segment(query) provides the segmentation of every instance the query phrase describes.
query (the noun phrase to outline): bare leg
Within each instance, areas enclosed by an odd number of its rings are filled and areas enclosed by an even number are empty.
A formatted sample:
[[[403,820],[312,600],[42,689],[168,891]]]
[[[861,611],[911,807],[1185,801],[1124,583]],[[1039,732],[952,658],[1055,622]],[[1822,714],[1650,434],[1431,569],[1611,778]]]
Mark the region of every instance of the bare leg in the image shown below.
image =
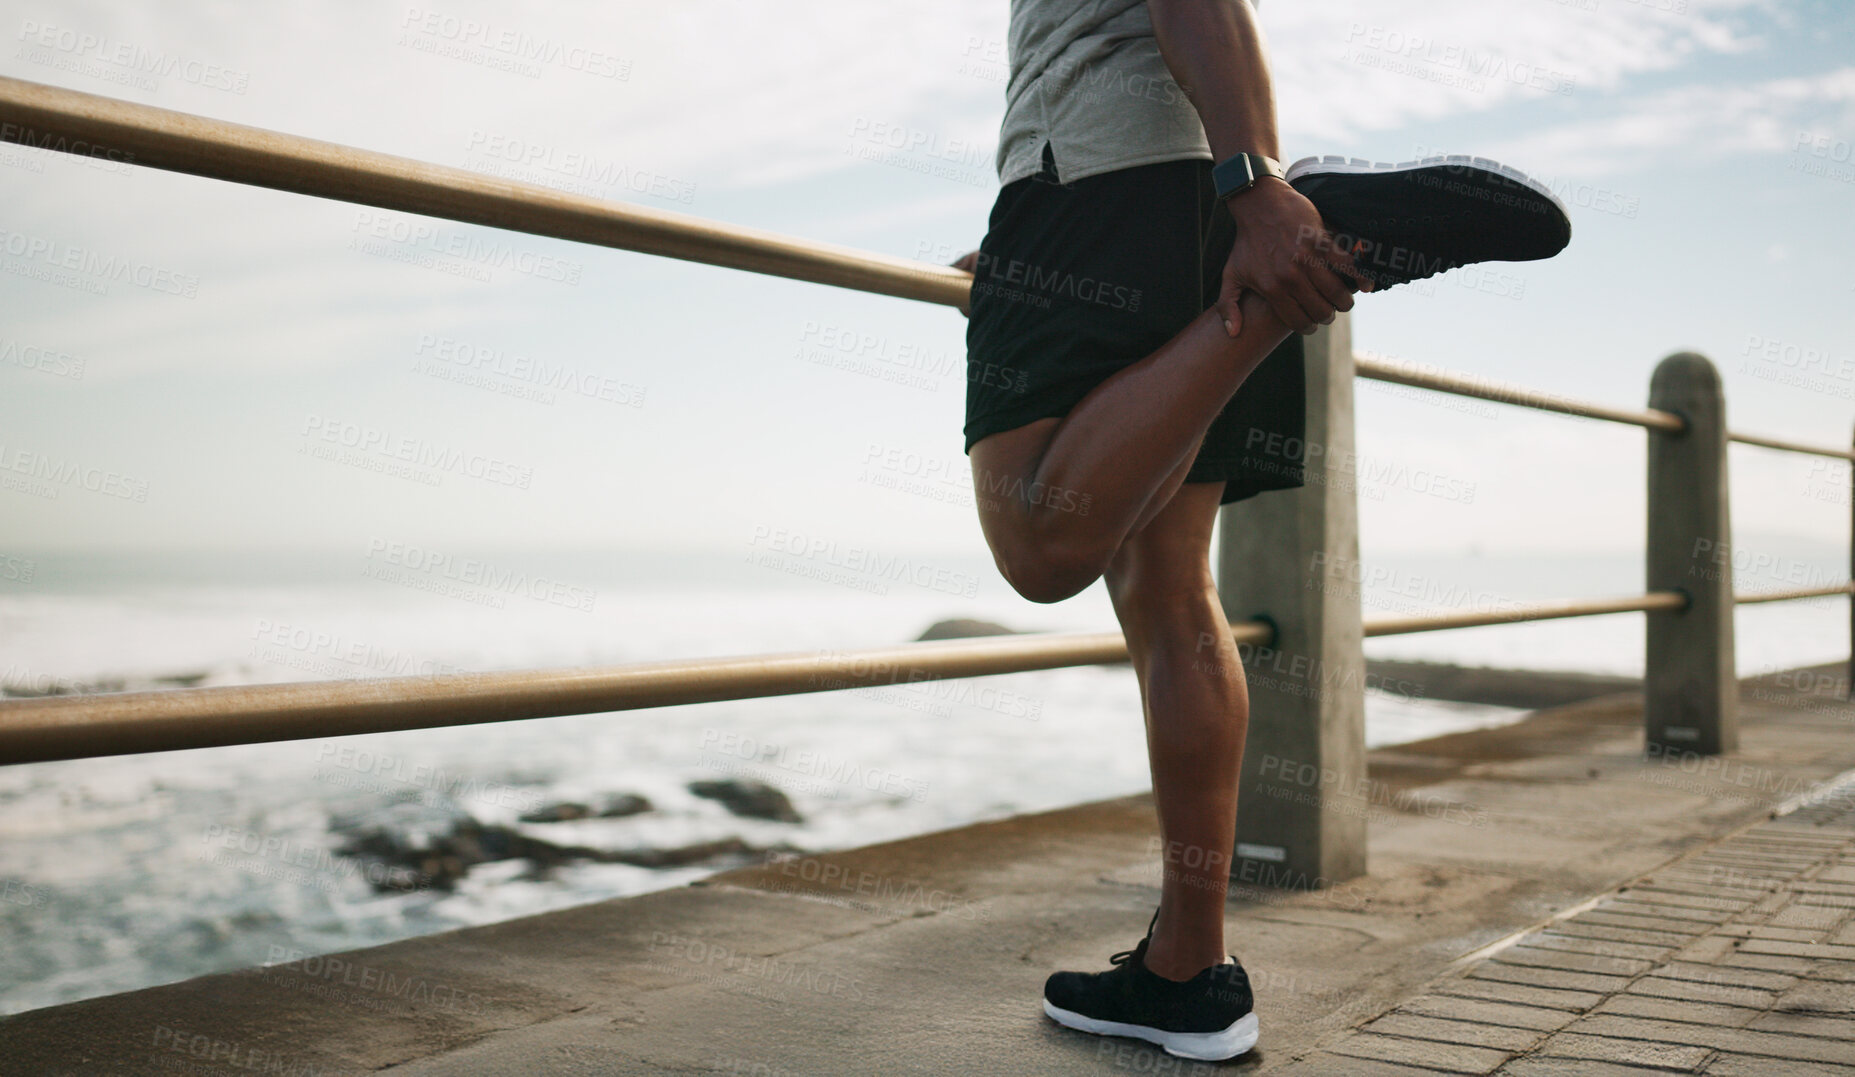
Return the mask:
[[[1209,561],[1210,537],[1223,487],[1221,483],[1185,483],[1165,507],[1117,551],[1107,571],[1108,590],[1125,634],[1142,695],[1164,867],[1159,914],[1144,962],[1157,975],[1181,981],[1224,960],[1224,910],[1235,831],[1238,778],[1248,719],[1247,691],[1236,648],[1215,589]]]
[[[972,447],[971,462],[981,525],[1001,573],[1019,593],[1034,601],[1053,602],[1072,596],[1099,578],[1127,537],[1157,515],[1180,486],[1206,430],[1248,376],[1290,332],[1253,293],[1243,298],[1243,330],[1234,340],[1225,333],[1216,309],[1205,312],[1159,349],[1101,382],[1063,418],[1041,420],[982,439]]]

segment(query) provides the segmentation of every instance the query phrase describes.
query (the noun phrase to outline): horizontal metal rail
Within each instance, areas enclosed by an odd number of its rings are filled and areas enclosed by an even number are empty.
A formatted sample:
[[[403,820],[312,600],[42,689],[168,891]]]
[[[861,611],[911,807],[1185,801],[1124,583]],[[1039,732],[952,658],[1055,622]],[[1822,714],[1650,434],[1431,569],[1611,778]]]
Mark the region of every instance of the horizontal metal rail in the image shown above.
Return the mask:
[[[963,308],[969,301],[973,278],[964,271],[586,196],[468,171],[13,78],[0,77],[0,140],[83,156],[101,155],[148,167],[521,232]],[[1661,410],[1615,408],[1467,375],[1409,369],[1361,356],[1354,365],[1360,377],[1675,433],[1685,428],[1681,417]],[[1734,433],[1730,438],[1747,444],[1853,460],[1855,452]]]
[[[1498,610],[1453,614],[1437,614],[1367,620],[1364,626],[1364,635],[1369,638],[1429,631],[1629,612],[1680,611],[1686,607],[1687,599],[1681,592],[1662,591],[1611,599],[1589,599],[1518,605]]]
[[[1855,451],[1847,449],[1837,449],[1748,434],[1728,432],[1728,439],[1735,442],[1778,450],[1849,460],[1855,460]]]
[[[1685,429],[1685,421],[1677,414],[1657,409],[1622,409],[1567,398],[1540,390],[1481,377],[1438,370],[1420,370],[1362,355],[1355,357],[1355,376],[1518,406],[1678,433]],[[1750,434],[1728,432],[1730,441],[1779,450],[1855,461],[1855,450],[1834,448]]]
[[[1126,661],[1129,653],[1120,632],[1007,635],[848,650],[665,661],[586,669],[515,671],[61,696],[0,703],[0,765],[587,714],[981,676]],[[1378,619],[1365,622],[1365,637],[1628,612],[1680,611],[1687,600],[1677,591],[1632,596],[1529,604],[1496,611]],[[1260,621],[1233,625],[1233,639],[1238,645],[1269,646],[1272,630]],[[1739,597],[1751,603],[1849,592],[1846,587]]]
[[[1743,605],[1855,594],[1855,582],[1838,585],[1814,588],[1735,594],[1735,603]]]
[[[952,306],[963,306],[971,288],[971,276],[960,270],[823,244],[680,214],[583,196],[473,172],[17,79],[0,77],[0,140],[319,197]]]
[[[56,697],[0,703],[0,764],[347,735],[593,713],[805,693],[1126,661],[1129,655],[1121,632],[1080,634],[1028,634],[913,643],[889,647],[650,662],[602,668],[517,671],[222,687]],[[1232,627],[1238,643],[1265,643],[1271,637],[1269,626],[1253,621]]]
[[[1417,370],[1365,356],[1355,356],[1355,374],[1361,377],[1536,409],[1633,425],[1670,432],[1685,430],[1685,422],[1677,414],[1653,409],[1622,409],[1573,400],[1539,390],[1478,377],[1441,371]]]

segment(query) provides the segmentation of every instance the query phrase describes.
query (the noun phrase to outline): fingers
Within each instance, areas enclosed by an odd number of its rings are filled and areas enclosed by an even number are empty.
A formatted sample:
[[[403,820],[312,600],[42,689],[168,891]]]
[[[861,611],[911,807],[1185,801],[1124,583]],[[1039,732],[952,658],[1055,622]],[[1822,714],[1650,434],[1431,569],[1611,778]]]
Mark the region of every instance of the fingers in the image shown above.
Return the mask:
[[[1332,324],[1337,314],[1335,307],[1313,282],[1308,273],[1302,273],[1292,280],[1288,287],[1296,302],[1307,315],[1306,325],[1296,327],[1310,329],[1315,325]]]
[[[1240,304],[1245,288],[1238,280],[1232,266],[1227,263],[1223,273],[1219,297],[1215,305],[1220,313],[1223,326],[1228,337],[1235,338],[1241,333],[1243,322]]]
[[[1350,281],[1348,287],[1354,290],[1370,292],[1376,290],[1376,284],[1368,273],[1356,264],[1356,255],[1365,245],[1365,240],[1348,240],[1341,242],[1344,237],[1334,237],[1329,234],[1326,246],[1327,256],[1324,262],[1332,272]]]
[[[1269,284],[1253,288],[1278,320],[1287,327],[1299,332],[1319,322],[1321,315],[1310,308],[1307,299],[1315,294],[1310,290],[1299,287],[1294,275],[1290,274]]]
[[[1322,262],[1309,266],[1306,276],[1309,283],[1324,301],[1334,310],[1340,312],[1350,311],[1354,306],[1352,290],[1344,279]]]

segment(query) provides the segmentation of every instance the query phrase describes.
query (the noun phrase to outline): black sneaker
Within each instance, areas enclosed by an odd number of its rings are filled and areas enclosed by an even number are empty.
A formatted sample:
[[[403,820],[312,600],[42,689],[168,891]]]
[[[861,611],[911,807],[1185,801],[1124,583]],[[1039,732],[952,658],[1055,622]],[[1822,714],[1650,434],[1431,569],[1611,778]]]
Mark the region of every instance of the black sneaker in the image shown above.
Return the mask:
[[[1047,979],[1044,991],[1044,1013],[1065,1026],[1094,1034],[1133,1037],[1156,1044],[1173,1056],[1216,1062],[1248,1052],[1258,1041],[1258,1025],[1247,975],[1236,960],[1207,968],[1189,981],[1175,982],[1149,971],[1143,964],[1150,933],[1131,951],[1118,952],[1109,959],[1115,968],[1101,973],[1056,972]]]
[[[1351,249],[1355,240],[1365,241],[1354,262],[1379,288],[1410,282],[1474,262],[1538,260],[1558,254],[1570,241],[1571,225],[1564,206],[1545,185],[1512,168],[1483,158],[1456,155],[1432,157],[1399,164],[1380,164],[1334,156],[1305,158],[1288,169],[1285,179],[1316,206],[1338,246]]]

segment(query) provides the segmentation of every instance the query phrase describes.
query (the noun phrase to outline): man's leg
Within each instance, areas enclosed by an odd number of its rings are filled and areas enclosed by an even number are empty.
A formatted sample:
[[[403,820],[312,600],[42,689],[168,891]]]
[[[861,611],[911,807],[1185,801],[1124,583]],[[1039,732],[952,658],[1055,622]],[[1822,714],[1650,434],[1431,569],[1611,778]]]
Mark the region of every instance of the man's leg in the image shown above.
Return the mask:
[[[1248,719],[1247,693],[1238,653],[1214,585],[1209,556],[1211,534],[1224,486],[1222,482],[1182,484],[1175,495],[1116,552],[1106,574],[1109,593],[1125,634],[1136,674],[1140,678],[1154,791],[1161,832],[1163,873],[1159,914],[1145,958],[1147,969],[1171,980],[1185,980],[1225,959],[1223,924],[1230,858],[1234,844],[1238,778]]]
[[[1101,576],[1129,536],[1153,520],[1180,486],[1204,434],[1243,382],[1290,332],[1254,294],[1243,298],[1243,326],[1236,339],[1226,334],[1216,309],[1208,310],[1156,351],[1102,381],[1063,417],[1038,420],[975,442],[970,455],[981,527],[1002,575],[1024,598],[1052,603],[1075,595]]]

